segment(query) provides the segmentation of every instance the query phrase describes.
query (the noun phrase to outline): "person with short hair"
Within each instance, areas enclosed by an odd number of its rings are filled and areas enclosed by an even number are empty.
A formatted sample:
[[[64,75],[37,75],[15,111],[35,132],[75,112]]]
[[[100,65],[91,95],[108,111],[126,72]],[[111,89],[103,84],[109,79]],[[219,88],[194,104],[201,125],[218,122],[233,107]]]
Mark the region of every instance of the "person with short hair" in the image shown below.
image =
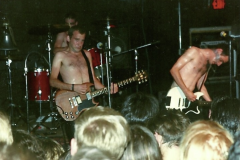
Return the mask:
[[[189,125],[185,132],[180,145],[180,160],[227,160],[228,155],[228,151],[231,146],[233,142],[233,138],[231,134],[219,124],[216,122],[208,120],[199,120]]]
[[[7,144],[7,145],[11,145],[13,142],[13,138],[11,126],[10,121],[7,115],[4,113],[0,111],[0,126],[1,130],[0,135],[0,142],[3,142]]]
[[[180,151],[179,146],[181,141],[182,135],[183,137],[184,132],[189,125],[190,124],[190,120],[189,119],[185,114],[178,110],[168,110],[163,113],[158,114],[149,124],[148,127],[152,132],[155,136],[155,137],[158,142],[162,154],[163,160],[179,160],[180,155]]]
[[[240,100],[236,98],[234,98],[227,96],[221,96],[223,97],[218,97],[216,98],[212,101],[210,119],[219,123],[233,135],[239,130],[240,118]]]
[[[230,148],[229,150],[228,159],[226,160],[240,160],[240,131],[237,131],[235,134],[234,138],[234,142]]]
[[[49,138],[41,138],[43,139],[39,139],[41,144],[41,146],[43,149],[45,153],[45,160],[59,160],[59,159],[63,153],[65,153],[64,149],[60,143],[53,139]]]
[[[67,31],[63,32],[58,33],[55,41],[53,52],[55,55],[58,52],[66,50],[68,48],[67,35],[68,35]],[[70,28],[74,26],[78,25],[78,22],[76,18],[76,14],[71,12],[67,13],[64,17],[65,24],[69,26]]]
[[[127,122],[125,118],[118,112],[111,108],[107,107],[97,106],[99,107],[94,107],[86,109],[75,121],[75,132],[74,137],[71,141],[71,156],[75,155],[78,149],[85,146],[93,146],[110,153],[112,159],[118,159],[122,156],[123,152],[127,145],[130,139],[130,130]]]
[[[142,125],[136,124],[134,125],[130,125],[131,131],[131,139],[129,143],[120,160],[162,160],[162,157],[160,149],[158,145],[158,143],[152,132],[146,127]]]
[[[157,115],[160,109],[159,108],[159,103],[158,101],[153,95],[141,92],[137,92],[127,96],[122,105],[121,110],[122,115],[126,118],[129,124],[138,124],[147,125],[147,123]]]
[[[79,148],[77,152],[71,159],[72,160],[114,160],[111,157],[110,153],[105,151],[103,151],[100,149],[96,147],[90,146],[87,146]]]
[[[92,60],[91,53],[88,51],[83,49],[86,33],[85,29],[78,26],[74,26],[69,29],[68,33],[67,40],[69,44],[68,48],[64,51],[59,52],[55,54],[52,64],[52,69],[50,77],[50,85],[55,88],[62,90],[67,90],[76,92],[84,97],[86,93],[90,92],[93,85],[96,90],[104,89],[102,88],[106,87],[96,78],[92,64]],[[67,136],[69,141],[74,137],[74,121],[68,121],[65,128]],[[93,101],[93,99],[85,99],[78,108],[79,112],[85,108],[92,107],[96,105]],[[111,83],[111,91],[108,92],[114,93],[118,92],[118,88],[117,84]],[[60,73],[62,80],[62,82],[58,77]]]

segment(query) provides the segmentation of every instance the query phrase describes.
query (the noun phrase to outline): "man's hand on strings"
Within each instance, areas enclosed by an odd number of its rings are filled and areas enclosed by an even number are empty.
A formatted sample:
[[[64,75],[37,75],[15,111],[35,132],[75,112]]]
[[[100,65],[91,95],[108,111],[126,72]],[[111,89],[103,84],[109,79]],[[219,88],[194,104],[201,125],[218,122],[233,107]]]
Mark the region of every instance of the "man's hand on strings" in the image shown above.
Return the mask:
[[[194,102],[195,101],[197,97],[193,92],[189,91],[186,93],[185,94],[186,97],[189,101]]]

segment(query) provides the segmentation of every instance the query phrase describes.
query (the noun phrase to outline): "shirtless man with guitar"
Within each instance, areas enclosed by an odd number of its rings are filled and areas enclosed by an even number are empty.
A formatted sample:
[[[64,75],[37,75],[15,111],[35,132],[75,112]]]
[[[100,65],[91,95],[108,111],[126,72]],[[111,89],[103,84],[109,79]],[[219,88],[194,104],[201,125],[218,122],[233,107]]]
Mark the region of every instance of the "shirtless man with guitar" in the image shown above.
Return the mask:
[[[67,40],[69,44],[68,48],[64,51],[57,52],[54,57],[52,64],[52,69],[50,77],[50,85],[55,88],[63,90],[67,90],[74,91],[81,94],[85,94],[90,91],[90,86],[94,85],[95,89],[100,89],[104,88],[100,81],[95,77],[94,70],[92,66],[92,60],[91,53],[83,49],[84,42],[86,34],[84,30],[77,26],[73,26],[75,27],[70,28],[68,32]],[[67,133],[69,140],[73,137],[74,129],[74,123],[70,120],[66,130],[70,130],[70,133]],[[111,93],[115,93],[118,92],[118,86],[115,84],[111,86]],[[58,79],[59,72],[63,80],[63,82]],[[92,73],[92,79],[90,74],[88,73]],[[90,83],[91,79],[94,81]],[[87,66],[89,61],[89,67]],[[87,56],[84,56],[84,52],[85,54]],[[91,105],[87,107],[92,107]],[[90,66],[90,70],[88,69]],[[86,58],[88,61],[87,63]]]
[[[228,46],[224,44],[220,45],[213,49],[204,49],[198,48],[193,46],[187,50],[185,52],[177,61],[173,66],[170,71],[171,74],[174,80],[170,90],[167,95],[167,98],[170,98],[169,103],[170,104],[166,104],[166,108],[184,109],[188,107],[184,100],[188,100],[193,103],[199,96],[203,96],[206,101],[212,101],[208,93],[207,89],[204,84],[207,78],[207,75],[211,65],[215,65],[219,66],[224,63],[228,62],[228,56],[227,52],[228,52],[227,48]],[[179,105],[180,100],[173,107],[171,104],[174,96],[173,92],[179,91],[178,95],[182,96],[183,102]],[[193,93],[196,87],[200,91],[196,94]],[[176,102],[176,98],[174,101]]]

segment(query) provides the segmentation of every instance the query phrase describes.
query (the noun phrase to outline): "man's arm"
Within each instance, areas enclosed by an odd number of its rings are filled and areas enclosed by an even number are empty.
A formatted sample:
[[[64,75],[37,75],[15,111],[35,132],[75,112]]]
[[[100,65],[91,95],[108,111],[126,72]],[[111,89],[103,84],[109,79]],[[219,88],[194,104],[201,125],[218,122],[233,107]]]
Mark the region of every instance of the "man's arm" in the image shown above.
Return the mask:
[[[59,51],[59,53],[55,55],[53,61],[52,65],[52,69],[50,77],[50,85],[55,88],[62,89],[71,90],[71,84],[64,83],[58,79],[58,76],[60,72],[60,69],[63,56],[61,51],[60,53]]]
[[[211,101],[211,99],[208,93],[207,89],[204,84],[207,78],[208,73],[205,73],[199,80],[197,86],[200,91],[204,94],[203,97],[206,101]]]
[[[181,76],[180,71],[184,66],[194,59],[195,55],[194,55],[196,51],[196,48],[190,48],[181,56],[173,66],[170,71],[171,74],[173,78],[179,87],[181,88],[188,100],[192,101],[196,100],[196,97],[192,91],[188,89],[183,80]]]
[[[66,35],[63,31],[61,34],[60,32],[57,36],[54,46],[53,53],[56,54],[57,52],[61,52],[66,50],[68,47],[66,46],[67,47],[62,47],[63,41],[64,43],[64,37],[65,39]]]

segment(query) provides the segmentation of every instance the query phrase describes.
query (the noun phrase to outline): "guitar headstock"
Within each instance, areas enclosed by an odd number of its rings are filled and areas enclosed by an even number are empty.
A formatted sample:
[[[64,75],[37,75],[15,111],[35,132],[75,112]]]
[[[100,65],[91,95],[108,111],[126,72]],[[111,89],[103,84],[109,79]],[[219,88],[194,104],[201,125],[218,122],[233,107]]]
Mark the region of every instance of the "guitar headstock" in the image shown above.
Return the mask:
[[[148,78],[147,73],[147,72],[142,70],[140,72],[139,70],[136,74],[135,72],[135,77],[134,77],[138,82],[140,84],[146,82],[147,82],[147,76]]]

